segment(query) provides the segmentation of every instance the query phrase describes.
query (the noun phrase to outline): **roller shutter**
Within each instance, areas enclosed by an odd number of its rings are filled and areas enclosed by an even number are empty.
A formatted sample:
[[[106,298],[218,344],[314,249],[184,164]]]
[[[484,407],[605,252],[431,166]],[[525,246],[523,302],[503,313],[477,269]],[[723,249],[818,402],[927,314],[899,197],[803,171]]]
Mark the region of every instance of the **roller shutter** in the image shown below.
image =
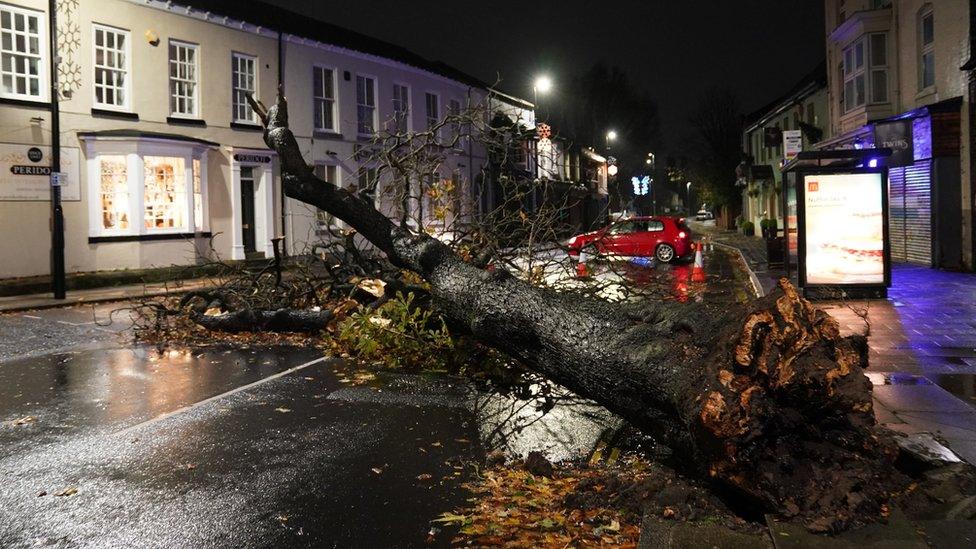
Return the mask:
[[[892,260],[928,266],[932,265],[931,161],[919,161],[911,166],[889,169],[889,223]]]

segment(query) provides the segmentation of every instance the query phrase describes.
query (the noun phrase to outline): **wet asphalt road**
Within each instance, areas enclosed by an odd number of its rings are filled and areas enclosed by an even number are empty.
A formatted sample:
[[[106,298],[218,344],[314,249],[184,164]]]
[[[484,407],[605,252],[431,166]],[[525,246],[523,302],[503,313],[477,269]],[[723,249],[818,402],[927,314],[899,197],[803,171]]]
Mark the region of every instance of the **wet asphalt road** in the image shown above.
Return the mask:
[[[313,350],[290,348],[230,349],[157,353],[154,349],[132,345],[125,322],[107,323],[104,315],[115,306],[104,306],[92,307],[0,315],[0,547],[405,547],[446,546],[450,540],[443,532],[428,545],[429,520],[464,503],[469,494],[460,487],[490,448],[503,447],[517,455],[540,448],[556,459],[584,454],[618,421],[601,408],[571,398],[545,414],[534,400],[479,390],[461,379],[384,373],[358,384],[354,370]]]
[[[545,412],[540,400],[524,396],[541,388],[533,385],[514,395],[484,390],[458,378],[389,374],[357,379],[357,371],[314,350],[291,348],[225,348],[165,353],[133,344],[126,313],[116,304],[0,315],[0,547],[418,547],[447,545],[450,537],[443,532],[428,543],[430,520],[463,504],[468,495],[461,487],[490,449],[501,448],[516,456],[541,449],[554,461],[586,454],[620,422],[601,408],[571,396]],[[676,300],[736,300],[734,273],[727,257],[716,254],[706,260],[707,283],[691,281],[692,264],[624,263],[625,276]]]

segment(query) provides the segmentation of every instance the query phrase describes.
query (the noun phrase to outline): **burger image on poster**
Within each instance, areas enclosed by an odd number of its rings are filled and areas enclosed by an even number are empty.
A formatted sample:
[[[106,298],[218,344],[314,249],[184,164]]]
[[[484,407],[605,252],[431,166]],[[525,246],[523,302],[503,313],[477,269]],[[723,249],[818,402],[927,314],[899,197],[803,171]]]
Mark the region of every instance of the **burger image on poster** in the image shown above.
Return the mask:
[[[884,282],[882,189],[880,173],[813,175],[805,177],[806,251],[806,280],[808,284],[875,284]]]

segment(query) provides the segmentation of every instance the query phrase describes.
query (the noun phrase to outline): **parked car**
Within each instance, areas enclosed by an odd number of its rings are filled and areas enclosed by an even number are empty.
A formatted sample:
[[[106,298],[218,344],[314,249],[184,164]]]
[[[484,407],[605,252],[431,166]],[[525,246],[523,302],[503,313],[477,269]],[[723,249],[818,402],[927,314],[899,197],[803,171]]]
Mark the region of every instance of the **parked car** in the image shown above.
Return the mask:
[[[696,221],[702,221],[711,220],[715,218],[712,212],[702,209],[697,212],[696,217]]]
[[[684,218],[660,216],[653,217],[637,217],[617,221],[599,230],[572,237],[567,243],[569,254],[576,257],[583,250],[602,255],[610,255],[655,257],[659,261],[667,263],[691,253],[692,234],[685,222]]]

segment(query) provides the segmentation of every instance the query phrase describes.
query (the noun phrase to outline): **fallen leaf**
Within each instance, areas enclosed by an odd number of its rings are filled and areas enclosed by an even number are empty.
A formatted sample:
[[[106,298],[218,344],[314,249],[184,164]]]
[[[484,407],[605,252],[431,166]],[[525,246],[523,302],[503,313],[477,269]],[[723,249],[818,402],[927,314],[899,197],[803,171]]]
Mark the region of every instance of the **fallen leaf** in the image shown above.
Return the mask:
[[[24,417],[14,420],[10,423],[14,426],[18,426],[25,425],[36,422],[36,418],[32,416],[24,416]]]
[[[431,479],[433,475],[425,473],[417,476],[417,480],[426,481]]]
[[[54,493],[54,496],[63,497],[71,496],[79,493],[76,487],[71,486],[64,489],[60,491]]]
[[[374,467],[370,469],[376,474],[380,474],[383,472],[383,468],[381,467]]]
[[[280,407],[276,408],[275,407],[275,411],[281,413],[290,413],[292,410],[288,408]]]
[[[442,446],[441,442],[437,441],[430,444],[430,446],[435,447],[440,447]]]

